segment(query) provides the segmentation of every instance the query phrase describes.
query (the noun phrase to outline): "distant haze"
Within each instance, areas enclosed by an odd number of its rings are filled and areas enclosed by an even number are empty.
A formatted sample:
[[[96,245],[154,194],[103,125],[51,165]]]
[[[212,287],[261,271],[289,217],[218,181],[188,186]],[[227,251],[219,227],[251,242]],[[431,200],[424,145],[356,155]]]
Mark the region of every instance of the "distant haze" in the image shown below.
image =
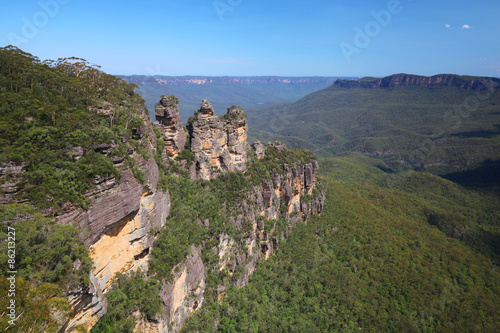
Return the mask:
[[[131,76],[118,76],[130,82],[137,84],[140,88],[139,92],[146,101],[146,105],[153,120],[155,104],[160,100],[161,95],[176,95],[180,100],[179,108],[182,120],[185,124],[188,117],[193,114],[195,110],[199,109],[201,101],[205,99],[209,100],[214,107],[217,114],[223,114],[230,105],[237,105],[249,109],[285,102],[293,102],[310,93],[326,88],[334,83],[339,77],[283,77],[269,76],[247,77],[237,77],[173,76],[154,76],[135,75]]]

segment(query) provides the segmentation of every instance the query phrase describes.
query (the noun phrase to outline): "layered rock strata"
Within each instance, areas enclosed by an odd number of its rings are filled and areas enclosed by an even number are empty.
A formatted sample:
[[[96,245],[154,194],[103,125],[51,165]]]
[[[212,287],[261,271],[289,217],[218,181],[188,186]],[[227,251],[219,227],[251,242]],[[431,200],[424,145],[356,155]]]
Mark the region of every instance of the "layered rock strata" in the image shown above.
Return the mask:
[[[193,246],[191,246],[191,253],[187,258],[184,263],[178,265],[175,269],[177,272],[174,279],[169,283],[165,284],[160,291],[160,296],[165,307],[164,314],[166,314],[166,318],[163,326],[170,326],[171,330],[166,330],[163,332],[178,332],[186,322],[190,314],[202,306],[204,300],[205,284],[205,268],[201,259],[201,250]]]
[[[247,121],[247,117],[242,108],[233,105],[232,107],[228,108],[227,113],[223,118],[226,132],[227,134],[227,148],[230,158],[228,167],[229,171],[246,171],[247,155],[247,151],[249,148],[247,141],[248,126]]]
[[[265,146],[259,141],[255,141],[251,146],[254,152],[255,152],[255,156],[259,159],[263,159],[265,156]]]
[[[178,107],[179,101],[177,97],[173,96],[163,96],[155,108],[155,113],[156,119],[159,123],[157,126],[165,141],[165,155],[174,159],[184,148],[187,140],[187,135],[183,127]]]
[[[480,77],[472,79],[468,77],[463,77],[455,75],[442,74],[428,77],[426,76],[411,75],[407,74],[396,74],[384,78],[374,79],[354,80],[338,79],[334,84],[345,88],[355,87],[374,88],[392,88],[402,86],[420,87],[433,89],[443,87],[454,87],[469,90],[490,90],[500,87],[500,80],[498,79],[485,77]]]
[[[187,126],[190,136],[191,150],[195,157],[198,178],[204,180],[209,180],[226,171],[246,171],[247,151],[249,147],[247,141],[247,135],[248,129],[247,118],[242,108],[234,106],[228,108],[227,114],[220,118],[215,114],[212,106],[207,100],[203,100],[200,108],[188,121]]]
[[[238,242],[226,234],[218,235],[220,244],[212,249],[192,246],[190,254],[172,270],[172,280],[163,281],[159,296],[162,301],[162,310],[153,320],[139,313],[134,314],[137,320],[136,332],[179,332],[191,314],[203,306],[207,273],[211,270],[225,270],[234,278],[215,288],[220,301],[232,283],[239,287],[246,285],[259,260],[267,257],[278,249],[280,242],[297,223],[304,221],[312,214],[321,214],[325,195],[316,189],[317,162],[312,159],[307,163],[284,164],[260,184],[246,190],[248,200],[244,200],[229,212],[229,222],[237,229],[242,230],[243,236]],[[75,223],[80,227],[94,263],[90,276],[91,284],[67,294],[74,310],[74,315],[61,331],[70,332],[80,324],[89,330],[107,312],[106,293],[110,288],[116,273],[125,273],[139,269],[147,272],[150,249],[157,234],[164,225],[169,212],[170,200],[168,193],[157,189],[160,169],[152,156],[157,143],[151,123],[147,120],[144,127],[133,130],[135,138],[150,155],[146,158],[132,150],[128,152],[145,176],[144,183],[139,183],[121,158],[113,162],[122,171],[119,181],[113,177],[95,179],[93,188],[85,194],[91,203],[86,211],[68,205],[57,221],[62,224]],[[232,106],[223,117],[216,116],[210,103],[204,100],[199,111],[189,120],[188,125],[197,178],[203,180],[208,180],[226,171],[246,171],[249,162],[247,136],[248,127],[246,116],[241,108]],[[175,113],[177,99],[163,97],[156,114],[163,114],[163,138],[169,147],[163,152],[166,159],[175,157],[179,142],[177,134],[184,132]],[[273,154],[286,152],[285,145],[256,143],[252,146],[258,159],[266,158],[267,149],[273,149]],[[219,258],[216,267],[205,267],[201,255],[202,250],[213,251]],[[112,143],[101,147],[95,147],[96,151],[105,154],[113,149]],[[277,228],[277,222],[286,220],[286,228]],[[200,221],[206,228],[210,228],[210,221]],[[12,172],[22,172],[22,168],[13,168]],[[167,125],[167,118],[172,120]]]
[[[19,203],[26,203],[22,201],[16,200],[16,196],[20,190],[20,188],[18,185],[22,180],[22,176],[29,166],[29,163],[25,162],[18,164],[12,162],[4,163],[0,164],[0,204],[4,205],[12,201],[15,201]]]
[[[190,136],[191,150],[194,154],[198,177],[203,180],[208,180],[215,176],[222,171],[229,171],[228,167],[230,160],[229,152],[227,148],[227,135],[222,121],[214,112],[213,108],[207,100],[203,100],[201,107],[188,121],[187,126]]]
[[[160,323],[164,330],[159,332],[179,332],[191,313],[203,305],[203,300],[205,272],[209,270],[227,271],[234,282],[229,282],[216,287],[217,298],[222,301],[226,292],[233,283],[238,287],[242,287],[249,283],[249,278],[254,271],[259,260],[268,258],[270,254],[277,251],[280,243],[298,222],[305,221],[312,215],[321,214],[324,203],[324,193],[316,189],[316,178],[318,167],[316,160],[306,164],[283,165],[283,170],[274,174],[271,179],[255,187],[245,194],[248,200],[243,200],[239,206],[232,207],[229,221],[234,228],[242,230],[244,225],[251,225],[251,230],[245,233],[242,240],[237,241],[225,234],[219,235],[219,245],[210,250],[219,257],[218,264],[214,267],[203,267],[203,263],[199,257],[199,249],[192,247],[192,253],[177,271],[173,280],[162,288],[161,297],[164,303],[167,317]],[[288,227],[277,234],[277,223],[280,218],[285,219]],[[204,225],[210,229],[210,223],[205,220]]]
[[[238,266],[244,265],[243,273],[236,279],[236,286],[241,287],[248,283],[248,278],[252,273],[259,258],[267,257],[278,249],[280,240],[287,237],[288,232],[300,221],[306,221],[312,215],[322,214],[325,197],[324,193],[314,189],[316,188],[318,164],[314,159],[311,163],[290,165],[283,165],[283,171],[275,173],[270,181],[263,182],[260,186],[256,186],[251,193],[248,193],[249,202],[243,201],[241,205],[235,208],[230,221],[234,227],[239,228],[246,223],[252,224],[252,230],[245,241],[247,251],[243,253],[239,251],[236,243],[227,239],[221,240],[220,248],[224,248],[225,260],[222,265],[228,269],[232,274]],[[277,221],[281,218],[286,219],[288,228],[280,234],[275,233]]]
[[[109,288],[116,273],[124,273],[141,268],[147,271],[148,254],[156,235],[164,225],[170,209],[170,199],[168,193],[156,188],[159,178],[159,169],[153,157],[153,150],[157,145],[151,122],[142,108],[142,115],[145,120],[144,126],[133,131],[142,148],[148,151],[149,158],[144,159],[142,155],[132,150],[128,152],[145,176],[144,184],[138,182],[129,168],[121,161],[117,161],[116,166],[121,172],[119,181],[113,176],[95,179],[93,188],[84,194],[90,202],[89,208],[85,210],[68,205],[63,213],[57,217],[57,224],[73,224],[82,230],[82,236],[90,249],[89,253],[93,261],[93,269],[90,273],[91,284],[69,293],[68,298],[73,308],[73,316],[61,330],[70,333],[76,326],[81,325],[89,330],[107,311],[105,293]],[[106,153],[106,149],[101,149],[100,153]]]

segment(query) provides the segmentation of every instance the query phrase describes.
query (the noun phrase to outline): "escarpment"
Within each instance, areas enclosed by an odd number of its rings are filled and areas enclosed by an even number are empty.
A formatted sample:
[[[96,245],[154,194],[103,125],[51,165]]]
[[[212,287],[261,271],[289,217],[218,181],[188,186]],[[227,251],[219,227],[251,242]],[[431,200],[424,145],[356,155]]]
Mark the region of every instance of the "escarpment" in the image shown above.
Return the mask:
[[[145,124],[133,130],[134,136],[139,144],[140,149],[130,149],[125,157],[115,159],[115,165],[120,171],[120,177],[96,178],[92,189],[85,193],[90,203],[88,209],[75,208],[70,205],[57,219],[58,224],[73,224],[82,230],[82,235],[90,249],[90,256],[93,261],[93,268],[90,273],[91,285],[84,287],[69,294],[68,298],[74,309],[74,315],[63,329],[68,332],[80,325],[89,329],[106,313],[107,305],[105,294],[109,289],[115,274],[139,270],[147,271],[149,250],[153,243],[155,236],[163,226],[169,213],[170,201],[168,192],[158,188],[159,168],[153,157],[156,146],[156,137],[144,108],[139,106]],[[143,179],[137,179],[133,172],[144,174]],[[98,150],[105,155],[108,148],[103,146]],[[126,164],[127,158],[136,164],[132,167]]]
[[[321,214],[324,202],[324,194],[318,187],[317,176],[318,165],[311,155],[306,154],[304,160],[291,163],[290,151],[280,144],[267,144],[264,149],[268,159],[248,158],[246,174],[238,173],[234,176],[226,176],[222,174],[218,177],[207,182],[207,186],[222,184],[225,191],[229,193],[221,208],[223,212],[225,227],[221,229],[217,225],[218,221],[204,220],[199,222],[200,228],[206,229],[208,234],[216,235],[214,239],[205,239],[199,247],[192,246],[187,259],[172,270],[172,279],[163,286],[160,294],[163,302],[163,318],[157,322],[167,332],[178,332],[192,313],[205,304],[207,289],[210,289],[209,295],[219,301],[223,300],[227,291],[233,285],[239,288],[247,284],[259,261],[267,259],[270,255],[278,250],[281,241],[285,239],[296,224],[306,221],[312,215]],[[271,162],[275,162],[275,169],[262,177],[250,177],[258,165],[263,166]],[[207,257],[213,257],[212,261],[207,261]]]
[[[247,117],[240,107],[232,106],[223,117],[218,117],[208,101],[204,101],[184,130],[177,108],[179,101],[175,96],[163,96],[155,110],[158,126],[153,127],[141,97],[134,92],[135,86],[102,72],[82,59],[72,58],[43,62],[13,47],[0,48],[0,55],[10,66],[0,66],[0,94],[6,102],[2,104],[2,140],[0,168],[0,224],[4,231],[14,228],[19,241],[16,256],[19,281],[26,287],[16,300],[19,329],[25,331],[69,332],[88,331],[97,325],[95,331],[178,332],[187,322],[190,315],[205,305],[222,300],[231,286],[244,287],[261,258],[267,258],[296,224],[323,210],[323,194],[316,179],[317,164],[312,153],[302,150],[290,150],[278,143],[265,145],[255,143],[253,151],[247,143]],[[4,69],[19,67],[22,78]],[[13,244],[4,237],[0,244],[5,250]],[[22,111],[17,102],[22,101],[27,107]]]
[[[88,272],[90,283],[65,292],[72,309],[70,318],[61,324],[60,332],[72,332],[83,327],[89,331],[116,305],[117,300],[108,296],[114,291],[117,274],[127,274],[140,271],[145,280],[157,281],[159,288],[157,292],[160,308],[155,314],[146,314],[136,309],[129,315],[135,317],[135,332],[179,332],[193,313],[204,306],[207,300],[213,301],[222,300],[231,286],[242,287],[246,285],[259,260],[264,260],[277,250],[294,226],[323,211],[324,193],[318,187],[317,177],[318,165],[312,153],[301,150],[290,150],[280,143],[264,144],[257,142],[250,146],[247,141],[248,123],[243,108],[230,106],[224,116],[217,116],[209,102],[204,99],[199,110],[189,120],[185,132],[177,109],[178,99],[172,96],[163,96],[156,109],[156,116],[159,123],[154,129],[143,105],[133,105],[142,120],[134,123],[122,138],[94,144],[89,147],[72,147],[70,158],[78,161],[90,153],[108,158],[118,172],[92,178],[90,187],[82,194],[88,203],[83,207],[67,201],[58,211],[46,210],[47,215],[54,214],[57,225],[75,225],[89,251],[92,269]],[[165,227],[171,214],[171,200],[184,198],[173,198],[165,180],[170,177],[207,188],[219,211],[215,218],[187,221],[203,231],[205,238],[190,244],[186,255],[175,262],[168,277],[160,276],[151,268],[152,254],[161,233],[171,233],[171,229]],[[20,182],[29,165],[25,163],[5,163],[0,166],[0,175],[3,179],[1,201],[16,199]],[[110,103],[90,107],[96,111],[96,116],[106,120],[112,117],[118,107]],[[174,239],[184,235],[169,234]],[[192,202],[193,210],[198,203]]]
[[[432,89],[443,87],[454,87],[469,90],[489,90],[497,88],[500,86],[500,80],[494,78],[482,77],[473,78],[455,75],[441,74],[429,77],[423,76],[404,74],[397,74],[386,77],[377,79],[375,78],[364,78],[360,80],[354,80],[338,79],[334,84],[341,87],[346,88],[360,87],[367,88],[391,88],[403,86],[404,87],[420,87]]]
[[[324,202],[324,193],[318,188],[317,179],[318,164],[312,153],[302,150],[294,151],[279,143],[264,144],[257,142],[251,146],[247,144],[247,126],[246,116],[241,108],[232,105],[222,117],[216,116],[210,103],[204,99],[199,110],[189,120],[187,125],[190,135],[190,147],[198,181],[205,182],[209,188],[221,186],[229,194],[222,204],[221,210],[226,227],[221,230],[216,221],[198,220],[199,227],[207,229],[209,234],[217,235],[215,239],[206,239],[198,246],[191,245],[190,253],[185,260],[172,269],[172,279],[164,284],[160,294],[163,306],[162,315],[154,321],[141,319],[141,327],[155,326],[159,332],[178,332],[193,311],[204,305],[208,277],[221,274],[228,277],[211,283],[210,295],[221,301],[232,284],[241,287],[246,285],[259,260],[268,258],[279,246],[296,224],[305,221],[312,215],[321,214]],[[179,158],[167,160],[167,167],[186,166],[186,162]],[[215,261],[207,262],[200,258],[216,256]],[[232,232],[222,231],[228,227]],[[215,241],[217,245],[207,246]]]
[[[193,246],[191,246],[191,253],[186,259],[177,269],[177,273],[173,282],[165,284],[160,291],[160,297],[165,307],[164,313],[165,317],[165,322],[172,327],[172,332],[179,331],[185,323],[191,313],[202,306],[204,298],[206,274],[204,265],[201,256],[201,250]]]
[[[155,129],[142,104],[128,105],[130,113],[135,114],[140,118],[130,121],[130,127],[116,132],[125,134],[84,147],[72,147],[67,158],[73,161],[84,161],[91,156],[96,160],[107,161],[116,171],[94,176],[89,179],[89,186],[82,194],[86,202],[84,206],[67,201],[57,209],[47,208],[44,214],[53,216],[57,224],[75,226],[88,249],[92,267],[88,274],[90,283],[65,290],[65,295],[72,309],[69,317],[60,323],[60,332],[71,332],[83,328],[89,331],[117,306],[117,298],[108,296],[118,288],[116,274],[130,276],[137,271],[146,281],[156,281],[158,288],[156,294],[159,306],[156,312],[146,314],[135,308],[129,317],[135,317],[135,332],[179,332],[192,314],[209,301],[222,301],[231,286],[244,287],[261,259],[266,260],[279,246],[296,224],[306,221],[311,215],[322,214],[324,195],[317,182],[318,164],[312,153],[302,150],[291,150],[279,143],[263,144],[259,142],[249,145],[247,141],[248,123],[243,108],[232,105],[222,117],[217,116],[209,102],[204,99],[199,110],[187,121],[187,131],[183,126],[177,109],[178,99],[173,96],[163,96],[156,109],[158,124]],[[207,219],[194,218],[185,222],[187,228],[197,228],[204,237],[186,245],[186,252],[173,263],[166,276],[159,276],[152,264],[156,241],[165,233],[175,243],[176,238],[186,239],[182,228],[174,230],[166,227],[172,214],[172,203],[184,200],[172,187],[167,189],[169,177],[206,191],[188,204],[188,210],[196,210],[199,205],[196,200],[211,200],[206,209],[214,209],[218,213]],[[19,204],[27,201],[21,196],[23,175],[29,171],[30,164],[12,162],[0,164],[1,192],[0,199],[3,203],[16,199]],[[105,102],[88,108],[102,121],[112,120],[123,106]],[[166,252],[161,260],[168,261],[171,253]]]

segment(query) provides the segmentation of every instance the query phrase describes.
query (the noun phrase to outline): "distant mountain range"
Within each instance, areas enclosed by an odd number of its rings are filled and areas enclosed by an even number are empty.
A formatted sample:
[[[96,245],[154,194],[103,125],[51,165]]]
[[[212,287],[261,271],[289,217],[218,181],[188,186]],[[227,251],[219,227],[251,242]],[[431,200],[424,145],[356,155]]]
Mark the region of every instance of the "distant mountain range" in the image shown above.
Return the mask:
[[[410,87],[436,88],[449,87],[454,87],[468,90],[475,89],[484,90],[496,87],[500,84],[500,79],[485,77],[462,76],[451,74],[441,74],[428,77],[408,74],[397,74],[382,78],[365,77],[358,80],[342,79],[337,80],[334,84],[346,88],[360,87],[367,88],[391,88],[403,86]]]
[[[310,94],[293,103],[286,103],[265,107],[249,112],[250,127],[252,139],[271,140],[280,140],[292,146],[310,149],[323,156],[336,155],[351,152],[356,152],[371,156],[377,156],[391,162],[394,168],[403,166],[442,174],[458,170],[479,167],[488,159],[500,160],[500,86],[500,80],[495,78],[473,77],[443,74],[430,77],[402,74],[398,74],[383,78],[364,78],[357,80],[338,80],[329,87]]]
[[[214,107],[217,114],[223,114],[229,106],[234,104],[249,109],[285,102],[293,102],[308,94],[332,85],[339,77],[287,77],[267,76],[245,77],[231,77],[227,76],[219,77],[191,76],[155,76],[133,75],[131,76],[117,76],[139,86],[139,92],[146,101],[146,105],[154,121],[154,107],[162,95],[176,95],[180,100],[179,107],[182,119],[187,119],[195,110],[199,109],[202,99],[208,99]]]
[[[332,77],[288,77],[266,76],[234,77],[226,76],[214,77],[196,76],[155,76],[133,75],[131,76],[117,76],[125,79],[129,82],[144,85],[181,85],[197,85],[220,84],[226,85],[231,84],[247,84],[251,85],[258,84],[274,84],[278,83],[291,84],[331,84],[338,78]]]

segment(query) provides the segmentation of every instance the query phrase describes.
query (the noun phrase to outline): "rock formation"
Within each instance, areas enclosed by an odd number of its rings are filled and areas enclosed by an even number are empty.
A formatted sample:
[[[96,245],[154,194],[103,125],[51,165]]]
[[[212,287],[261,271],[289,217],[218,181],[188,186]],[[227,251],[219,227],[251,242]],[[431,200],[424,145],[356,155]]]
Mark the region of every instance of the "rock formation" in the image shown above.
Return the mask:
[[[222,122],[219,117],[215,114],[212,106],[207,100],[203,100],[201,107],[194,116],[188,120],[187,127],[190,135],[191,145],[191,150],[194,154],[199,178],[204,180],[208,180],[213,177],[215,172],[220,171],[228,171],[228,165],[230,160],[229,153],[227,149],[227,136]]]
[[[229,108],[227,114],[220,118],[214,113],[214,109],[207,100],[203,100],[200,109],[188,120],[187,127],[190,135],[191,145],[191,150],[195,157],[195,161],[198,172],[198,177],[203,180],[208,180],[215,177],[222,171],[245,171],[246,169],[248,143],[247,138],[248,127],[246,115],[240,107],[233,106]]]
[[[22,180],[22,176],[29,166],[30,163],[24,162],[19,165],[11,161],[12,162],[6,163],[0,163],[0,204],[6,204],[10,202],[15,200],[16,194],[20,191],[18,185]],[[19,204],[24,202],[18,201]]]
[[[219,245],[211,250],[220,257],[217,267],[204,267],[199,255],[200,250],[192,247],[191,254],[184,263],[177,268],[172,281],[163,286],[160,294],[165,308],[165,316],[155,324],[158,331],[161,327],[166,332],[178,332],[192,311],[202,306],[203,301],[205,270],[227,270],[232,276],[240,265],[240,274],[235,280],[236,286],[241,287],[247,283],[260,258],[265,258],[278,249],[280,242],[299,221],[306,221],[311,214],[321,214],[325,195],[320,191],[315,190],[318,162],[314,159],[307,163],[295,162],[291,164],[282,164],[280,169],[276,170],[269,179],[246,191],[245,196],[250,200],[245,200],[231,209],[229,222],[237,229],[242,230],[244,225],[250,225],[251,229],[239,242],[226,235],[219,235]],[[247,151],[253,148],[256,159],[265,159],[267,151],[273,156],[287,155],[287,147],[279,143],[272,143],[267,145],[257,142],[250,147],[247,142],[247,118],[242,108],[235,106],[230,107],[225,115],[218,117],[208,100],[203,100],[200,108],[188,121],[187,126],[190,136],[190,145],[196,167],[197,179],[210,180],[224,172],[235,171],[246,172],[249,161]],[[287,220],[288,228],[277,235],[274,234],[277,220],[281,218]],[[229,285],[219,285],[216,290],[221,300]],[[141,321],[141,327],[150,327],[154,323]],[[200,221],[205,227],[210,228],[210,221]],[[170,331],[164,327],[172,327]]]
[[[338,79],[334,84],[345,88],[353,87],[376,88],[392,88],[400,86],[408,86],[429,88],[432,89],[442,87],[455,87],[470,90],[490,90],[500,87],[500,80],[493,78],[483,77],[473,78],[460,76],[456,75],[442,74],[429,77],[423,76],[404,74],[397,74],[382,78],[366,78],[362,80],[354,80]]]
[[[165,141],[165,152],[168,157],[175,158],[184,148],[187,140],[187,136],[182,125],[178,107],[179,101],[177,97],[173,96],[162,96],[160,102],[156,105],[155,112],[156,120],[160,122],[157,126]]]
[[[257,158],[259,159],[263,159],[265,156],[265,146],[259,141],[255,141],[251,146],[254,151]]]
[[[203,267],[203,263],[199,258],[199,249],[192,247],[191,252],[184,264],[180,265],[173,280],[162,288],[161,297],[166,307],[167,318],[162,321],[160,327],[169,326],[173,328],[164,332],[178,332],[192,312],[203,305],[204,282],[206,271],[211,270],[226,270],[233,278],[237,287],[242,287],[247,284],[259,260],[263,258],[268,258],[270,254],[277,251],[281,240],[287,237],[288,232],[300,221],[305,221],[312,215],[321,214],[325,198],[323,193],[316,189],[318,164],[315,159],[308,163],[302,163],[298,161],[291,165],[285,164],[271,176],[271,180],[265,181],[249,190],[244,194],[248,199],[231,209],[229,222],[237,229],[241,230],[245,224],[252,227],[239,242],[225,234],[219,235],[219,245],[211,249],[219,258],[217,267]],[[261,150],[262,155],[268,149],[286,153],[286,147],[281,144],[268,144],[267,146],[261,145],[253,145]],[[281,217],[287,221],[287,229],[276,235],[276,223]],[[232,284],[218,285],[216,289],[219,300],[223,299],[225,292]],[[210,228],[210,223],[204,223],[205,227]],[[185,298],[189,293],[191,298]]]
[[[245,199],[228,213],[229,223],[242,232],[242,239],[236,240],[225,234],[218,235],[219,245],[209,250],[219,257],[216,267],[205,267],[201,255],[202,247],[191,246],[191,253],[172,270],[172,280],[160,281],[162,285],[159,296],[162,301],[162,311],[154,318],[146,318],[142,313],[135,313],[137,321],[136,332],[179,332],[192,312],[203,306],[207,273],[211,270],[226,270],[231,276],[240,268],[233,281],[216,287],[217,295],[221,300],[232,282],[240,288],[247,283],[259,260],[265,258],[278,249],[280,241],[285,238],[294,225],[305,220],[312,214],[321,214],[325,195],[316,189],[316,174],[319,166],[315,159],[311,159],[306,164],[299,161],[284,163],[270,175],[245,190]],[[81,230],[93,261],[93,268],[90,274],[91,284],[71,292],[67,295],[75,313],[60,331],[69,332],[79,324],[90,330],[107,311],[106,294],[110,289],[116,273],[125,273],[140,269],[147,273],[150,249],[159,231],[164,225],[170,209],[170,195],[157,187],[161,173],[153,155],[157,144],[151,123],[143,110],[145,125],[134,130],[134,137],[149,154],[146,158],[132,149],[128,154],[135,162],[135,166],[144,173],[144,182],[140,183],[124,162],[125,158],[114,158],[113,163],[122,172],[119,180],[112,176],[105,178],[97,177],[91,190],[84,194],[90,202],[88,210],[77,209],[70,205],[56,218],[59,224],[76,223]],[[246,152],[251,149],[247,142],[247,118],[241,107],[231,106],[224,116],[218,118],[209,102],[204,99],[199,110],[188,122],[191,145],[198,180],[210,180],[223,172],[238,171],[245,172],[250,162]],[[164,163],[182,163],[168,160],[176,155],[183,149],[186,138],[176,107],[179,100],[173,97],[163,97],[156,110],[166,145]],[[251,146],[257,159],[287,155],[286,145],[276,143],[265,145],[257,142]],[[22,174],[24,167],[11,164],[0,167],[0,174]],[[114,143],[94,147],[94,151],[105,154],[113,150]],[[287,221],[287,228],[277,233],[276,224],[281,217]],[[199,221],[205,228],[210,228],[210,221]]]
[[[228,167],[229,171],[246,171],[247,155],[247,151],[249,148],[247,141],[247,134],[248,130],[247,117],[242,108],[233,105],[232,107],[228,108],[227,113],[223,118],[226,132],[227,134],[227,147],[230,159]]]

